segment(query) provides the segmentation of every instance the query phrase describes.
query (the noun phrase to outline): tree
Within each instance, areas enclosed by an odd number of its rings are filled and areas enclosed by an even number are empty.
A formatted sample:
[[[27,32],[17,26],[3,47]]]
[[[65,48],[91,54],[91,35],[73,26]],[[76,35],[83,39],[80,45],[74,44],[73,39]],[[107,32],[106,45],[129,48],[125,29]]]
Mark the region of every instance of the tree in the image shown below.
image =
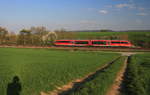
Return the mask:
[[[31,27],[31,29],[30,29],[33,39],[32,40],[34,45],[38,45],[39,46],[44,45],[44,43],[42,39],[42,37],[48,33],[48,29],[47,31],[45,27]]]
[[[102,30],[99,31],[101,32],[108,32],[110,31],[106,29],[102,29]]]
[[[4,28],[0,27],[0,44],[5,44],[6,42],[6,37],[8,33],[8,31]]]
[[[6,36],[6,43],[4,44],[11,45],[16,45],[17,43],[17,35],[13,32],[9,32]]]
[[[24,29],[22,30],[21,30],[19,35],[18,42],[19,45],[31,45],[32,44],[31,39],[31,31],[29,30]]]
[[[44,45],[50,45],[48,44],[52,45],[53,45],[53,44],[57,38],[57,34],[54,32],[48,32],[47,34],[42,37],[42,39],[44,43]]]

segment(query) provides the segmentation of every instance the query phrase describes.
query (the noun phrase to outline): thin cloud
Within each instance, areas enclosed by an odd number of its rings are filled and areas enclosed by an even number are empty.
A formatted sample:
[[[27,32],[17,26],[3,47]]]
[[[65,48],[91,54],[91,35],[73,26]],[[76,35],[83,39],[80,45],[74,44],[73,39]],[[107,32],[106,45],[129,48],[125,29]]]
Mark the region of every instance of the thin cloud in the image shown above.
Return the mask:
[[[89,8],[86,10],[90,11],[94,11],[96,9],[94,8]]]
[[[81,19],[80,24],[96,24],[96,21],[92,20],[82,20]]]
[[[139,19],[137,19],[134,21],[138,24],[143,24],[143,21]]]
[[[109,8],[113,8],[113,5],[107,5],[104,7]]]
[[[131,9],[136,8],[135,5],[131,4],[125,4],[127,3],[123,4],[118,4],[117,3],[116,8],[127,8]]]
[[[143,11],[146,9],[142,7],[139,7],[138,10]]]
[[[137,13],[138,16],[147,16],[149,14],[145,13]]]
[[[104,14],[108,14],[108,11],[106,10],[99,10],[99,13]]]

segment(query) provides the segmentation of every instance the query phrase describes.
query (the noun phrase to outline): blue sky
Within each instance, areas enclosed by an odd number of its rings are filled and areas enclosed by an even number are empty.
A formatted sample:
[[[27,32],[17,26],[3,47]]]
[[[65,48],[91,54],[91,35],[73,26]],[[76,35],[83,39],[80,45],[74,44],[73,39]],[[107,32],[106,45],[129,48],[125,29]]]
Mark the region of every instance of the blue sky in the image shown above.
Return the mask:
[[[10,31],[12,31],[16,32],[23,28],[29,28],[32,26],[44,26],[49,29],[52,30],[64,28],[67,30],[71,30],[98,29],[106,29],[119,30],[123,30],[150,29],[150,0],[0,0],[0,26],[5,27]]]

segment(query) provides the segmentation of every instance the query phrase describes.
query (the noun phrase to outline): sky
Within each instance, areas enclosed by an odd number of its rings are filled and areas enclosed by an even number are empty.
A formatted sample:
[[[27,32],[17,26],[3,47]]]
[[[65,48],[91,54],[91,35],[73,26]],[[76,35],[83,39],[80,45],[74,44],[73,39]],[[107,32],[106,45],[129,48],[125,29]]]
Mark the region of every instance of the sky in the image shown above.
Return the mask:
[[[146,30],[150,29],[150,0],[0,0],[0,26],[3,27],[7,28],[9,31],[13,32],[17,32],[24,28],[28,29],[33,26],[45,26],[47,29],[52,30],[58,29],[75,30],[94,30],[101,29],[122,30]]]

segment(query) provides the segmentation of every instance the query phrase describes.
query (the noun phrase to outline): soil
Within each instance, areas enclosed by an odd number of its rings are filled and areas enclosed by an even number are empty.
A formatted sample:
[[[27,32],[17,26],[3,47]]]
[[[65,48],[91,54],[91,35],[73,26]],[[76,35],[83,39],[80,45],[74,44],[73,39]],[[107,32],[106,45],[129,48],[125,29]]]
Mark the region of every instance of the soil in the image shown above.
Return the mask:
[[[110,88],[109,90],[108,88],[108,91],[106,95],[121,95],[121,91],[119,90],[121,90],[121,86],[123,79],[125,71],[127,66],[127,62],[128,58],[126,58],[123,66],[119,72],[117,73],[116,78],[114,82]],[[128,52],[124,53],[126,52],[121,52],[122,56],[130,56],[134,54],[135,54],[137,53]]]

